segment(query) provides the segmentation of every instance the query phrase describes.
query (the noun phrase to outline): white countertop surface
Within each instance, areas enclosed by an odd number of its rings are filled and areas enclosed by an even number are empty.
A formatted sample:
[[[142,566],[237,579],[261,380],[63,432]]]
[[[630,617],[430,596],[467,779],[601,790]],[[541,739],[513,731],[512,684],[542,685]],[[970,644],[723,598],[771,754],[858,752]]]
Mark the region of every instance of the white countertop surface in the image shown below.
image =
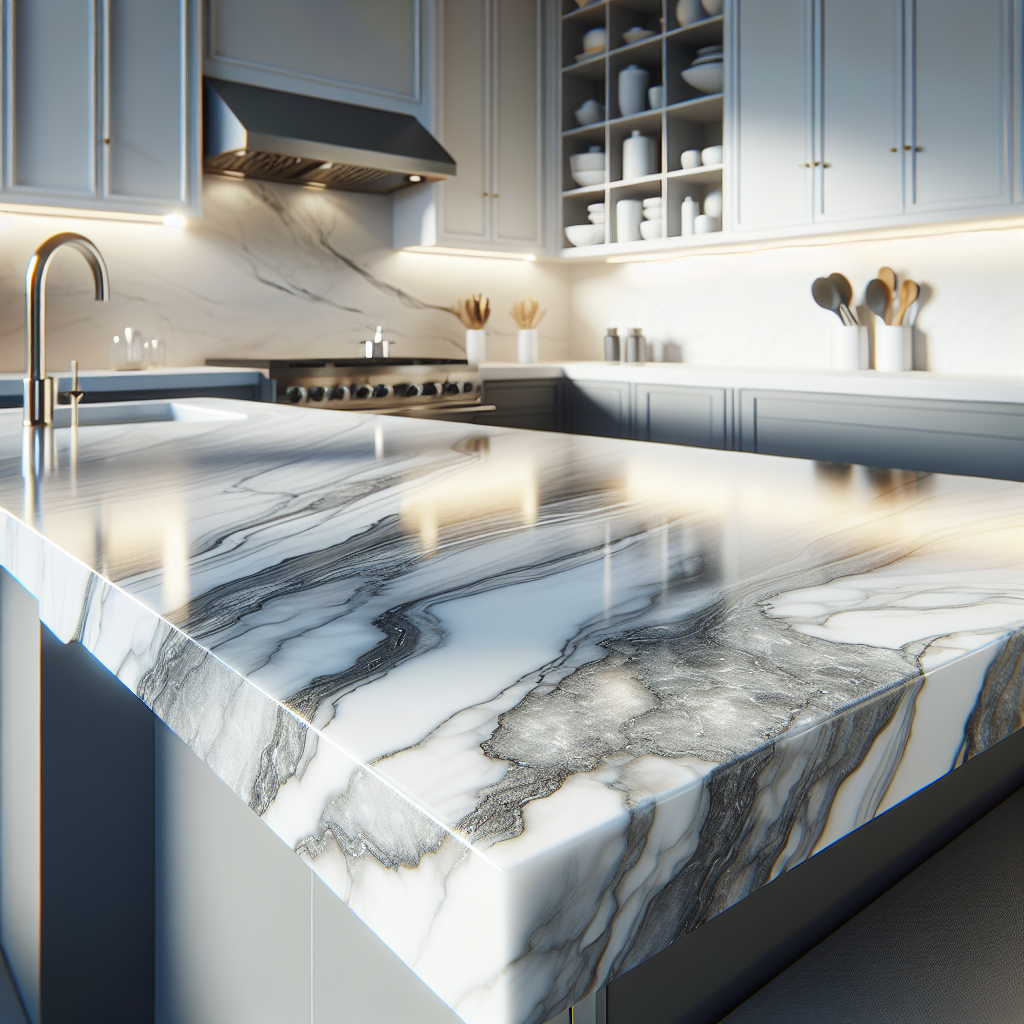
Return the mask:
[[[818,392],[879,397],[1018,403],[1024,403],[1024,377],[948,375],[919,371],[888,373],[871,370],[853,371],[691,366],[679,363],[648,363],[624,364],[593,361],[526,364],[510,363],[485,363],[480,368],[484,381],[564,378],[574,380],[608,381],[685,386]]]
[[[230,386],[252,384],[263,376],[259,370],[228,367],[194,366],[190,367],[164,367],[137,371],[91,370],[81,370],[79,375],[85,391],[92,389],[108,392],[202,386],[199,378],[217,377],[217,386]],[[25,371],[0,373],[0,396],[21,395]],[[70,387],[71,374],[69,369],[50,370],[50,375],[58,380],[58,390],[65,390]]]

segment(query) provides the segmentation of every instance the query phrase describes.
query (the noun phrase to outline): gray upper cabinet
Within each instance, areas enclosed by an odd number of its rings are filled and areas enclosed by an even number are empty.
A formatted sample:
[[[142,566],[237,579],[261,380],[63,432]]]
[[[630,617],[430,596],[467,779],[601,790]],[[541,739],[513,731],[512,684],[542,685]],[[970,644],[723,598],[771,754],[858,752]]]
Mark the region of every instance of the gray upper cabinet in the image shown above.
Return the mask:
[[[965,3],[907,0],[907,16],[912,28],[908,65],[912,138],[908,140],[912,171],[908,208],[921,212],[1005,205],[1011,201],[1011,67],[1012,61],[1010,0],[975,0]]]
[[[220,79],[410,114],[431,128],[433,110],[432,75],[424,72],[424,59],[433,50],[433,0],[281,0],[207,0],[205,72]]]
[[[889,217],[903,213],[904,174],[903,79],[903,14],[901,0],[820,0],[820,93],[815,172],[817,184],[816,219],[823,221]]]
[[[8,0],[4,5],[4,64],[14,72],[5,77],[3,97],[4,134],[2,202],[40,206],[56,206],[140,214],[200,213],[200,169],[198,98],[200,86],[198,0],[106,0],[101,4],[90,0]]]
[[[944,220],[1011,213],[1014,141],[1021,133],[1020,117],[1013,117],[1015,35],[1013,14],[1015,0],[777,0],[732,0],[734,63],[731,98],[734,158],[731,176],[733,219],[725,227],[763,236]]]
[[[543,0],[438,0],[437,137],[458,164],[455,179],[402,190],[394,196],[394,245],[479,249],[533,253],[544,247],[544,131]]]
[[[813,82],[812,49],[813,6],[810,0],[747,0],[735,4],[733,18],[735,87],[730,91],[735,97],[733,203],[732,228],[755,229],[811,223],[812,215],[813,178],[812,147]]]
[[[650,385],[635,385],[635,439],[648,441],[722,449],[727,448],[727,393],[725,389]]]

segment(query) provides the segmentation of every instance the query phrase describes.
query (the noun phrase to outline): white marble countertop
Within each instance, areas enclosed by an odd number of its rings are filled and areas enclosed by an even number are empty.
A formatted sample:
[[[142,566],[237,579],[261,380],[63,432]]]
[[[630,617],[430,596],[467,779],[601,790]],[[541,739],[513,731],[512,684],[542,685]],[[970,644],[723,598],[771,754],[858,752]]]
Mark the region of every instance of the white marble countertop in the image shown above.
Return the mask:
[[[69,428],[35,434],[50,468],[32,471],[17,410],[0,411],[0,520],[3,566],[39,598],[42,621],[64,641],[77,639],[149,705],[419,976],[470,1024],[538,1024],[648,957],[758,887],[1019,728],[1024,665],[1024,484],[832,466],[740,453],[208,399],[176,402],[177,421],[81,426],[74,452]]]
[[[853,371],[712,367],[673,363],[647,363],[629,364],[582,361],[576,362],[527,364],[509,363],[485,363],[480,368],[484,381],[567,378],[572,380],[623,381],[644,384],[664,384],[730,388],[801,391],[868,396],[1013,403],[1024,403],[1024,377],[948,375],[917,371],[886,373],[871,370]]]

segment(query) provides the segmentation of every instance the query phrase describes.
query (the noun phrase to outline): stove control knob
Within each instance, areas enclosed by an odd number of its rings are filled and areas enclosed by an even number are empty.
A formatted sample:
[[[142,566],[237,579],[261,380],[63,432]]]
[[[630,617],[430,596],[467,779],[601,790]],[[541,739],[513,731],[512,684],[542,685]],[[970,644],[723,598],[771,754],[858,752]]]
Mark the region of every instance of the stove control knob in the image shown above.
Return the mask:
[[[350,391],[348,387],[344,385],[336,385],[331,389],[330,398],[335,401],[340,401],[348,399],[350,396]]]
[[[300,386],[293,386],[286,389],[285,396],[288,401],[294,404],[306,400],[307,396],[307,392],[305,388]]]
[[[419,384],[414,383],[401,386],[395,390],[400,392],[406,397],[417,397],[423,394],[423,386]]]
[[[431,382],[427,382],[422,385],[422,394],[426,396],[433,396],[439,394],[439,388],[438,384]]]
[[[356,398],[361,399],[369,398],[373,393],[373,387],[368,384],[361,384],[355,388],[354,394]]]
[[[474,384],[470,382],[464,382],[462,385],[462,390],[465,394],[474,391]]]
[[[392,386],[387,384],[378,384],[373,389],[373,397],[378,398],[385,398],[390,396],[393,392]]]
[[[329,389],[322,386],[313,386],[308,389],[308,395],[310,400],[317,402],[322,402],[329,392]]]
[[[444,384],[444,392],[448,394],[459,394],[461,389],[458,382],[450,381]]]

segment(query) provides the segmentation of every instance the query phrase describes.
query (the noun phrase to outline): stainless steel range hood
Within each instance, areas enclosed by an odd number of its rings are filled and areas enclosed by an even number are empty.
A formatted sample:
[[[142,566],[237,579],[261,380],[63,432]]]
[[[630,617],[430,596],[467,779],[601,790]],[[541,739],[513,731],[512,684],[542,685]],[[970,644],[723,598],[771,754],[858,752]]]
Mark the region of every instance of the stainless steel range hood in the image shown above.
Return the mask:
[[[328,188],[386,194],[419,181],[442,180],[456,175],[455,161],[413,116],[206,77],[205,81],[206,108],[204,169],[209,172],[297,184],[315,184]]]

